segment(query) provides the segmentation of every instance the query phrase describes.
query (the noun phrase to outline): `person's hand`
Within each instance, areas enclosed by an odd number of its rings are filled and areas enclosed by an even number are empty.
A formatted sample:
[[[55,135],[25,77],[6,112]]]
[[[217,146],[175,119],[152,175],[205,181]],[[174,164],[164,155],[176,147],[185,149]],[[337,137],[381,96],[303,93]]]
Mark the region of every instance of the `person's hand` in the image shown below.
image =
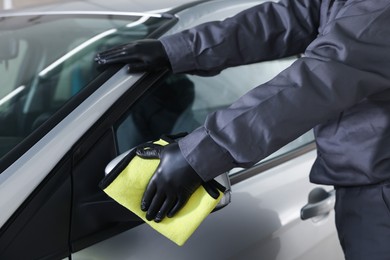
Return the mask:
[[[162,221],[166,216],[173,217],[184,205],[197,188],[201,185],[202,181],[196,172],[191,167],[183,156],[177,143],[172,143],[165,146],[156,146],[152,144],[148,144],[138,147],[136,151],[137,155],[146,159],[160,158],[160,162],[147,187],[144,193],[141,204],[141,208],[143,211],[147,211],[146,218],[158,222]]]
[[[128,43],[128,44],[121,45],[100,53],[96,55],[95,60],[97,62],[100,64],[108,64],[119,63],[128,64],[128,72],[138,72],[153,71],[163,69],[170,69],[170,64],[169,59],[165,50],[162,44],[159,40],[151,39],[145,39]]]

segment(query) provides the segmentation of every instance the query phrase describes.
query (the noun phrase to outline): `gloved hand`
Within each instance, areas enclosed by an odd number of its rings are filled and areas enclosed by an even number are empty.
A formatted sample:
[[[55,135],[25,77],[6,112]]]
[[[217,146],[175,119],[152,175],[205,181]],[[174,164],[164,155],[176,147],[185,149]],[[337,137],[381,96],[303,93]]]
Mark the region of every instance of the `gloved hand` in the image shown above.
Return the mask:
[[[136,151],[137,155],[146,159],[160,158],[160,162],[144,193],[141,204],[141,208],[143,211],[147,211],[146,218],[150,220],[154,219],[156,223],[162,221],[165,216],[172,217],[184,206],[187,201],[197,188],[201,185],[202,181],[198,175],[187,162],[183,156],[177,143],[171,143],[164,146],[158,146],[151,143],[143,146],[139,146]]]
[[[153,71],[166,68],[171,70],[171,66],[165,49],[162,44],[159,40],[151,39],[145,39],[143,40],[139,40],[115,47],[109,50],[100,53],[96,55],[95,60],[97,62],[100,64],[104,64],[121,63],[128,64],[128,72],[138,72]]]

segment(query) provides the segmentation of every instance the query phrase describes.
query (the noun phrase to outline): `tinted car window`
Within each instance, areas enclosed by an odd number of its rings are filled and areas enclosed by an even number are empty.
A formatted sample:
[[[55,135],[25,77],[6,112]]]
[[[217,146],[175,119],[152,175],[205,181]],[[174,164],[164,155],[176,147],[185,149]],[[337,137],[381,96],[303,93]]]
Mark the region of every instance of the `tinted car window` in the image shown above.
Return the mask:
[[[134,146],[143,142],[157,139],[163,134],[169,133],[173,134],[181,132],[190,132],[201,125],[205,120],[208,114],[228,106],[252,88],[269,80],[282,70],[291,64],[296,58],[287,59],[237,67],[228,69],[216,76],[210,77],[204,77],[189,75],[170,75],[161,83],[151,88],[131,109],[128,113],[116,127],[116,131],[119,153],[124,152]],[[309,132],[281,149],[268,158],[267,160],[293,150],[313,140],[312,132]]]
[[[95,14],[65,15],[45,15],[16,16],[3,17],[0,22],[0,158],[24,140],[44,122],[51,118],[53,114],[61,108],[103,72],[107,68],[97,66],[93,59],[96,53],[122,43],[146,37],[170,19],[147,15],[143,16],[126,16]]]

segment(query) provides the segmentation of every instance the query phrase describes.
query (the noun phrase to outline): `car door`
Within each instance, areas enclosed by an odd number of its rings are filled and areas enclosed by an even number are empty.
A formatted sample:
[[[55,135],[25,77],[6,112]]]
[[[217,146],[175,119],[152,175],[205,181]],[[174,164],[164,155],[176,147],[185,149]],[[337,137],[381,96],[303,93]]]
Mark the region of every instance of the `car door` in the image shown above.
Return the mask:
[[[179,247],[146,225],[139,222],[129,230],[86,248],[72,255],[72,259],[260,259],[343,259],[334,224],[332,205],[325,210],[314,213],[308,221],[301,220],[301,209],[307,204],[309,193],[319,187],[309,182],[308,174],[316,155],[313,133],[310,131],[249,169],[234,169],[229,173],[232,184],[232,202],[224,208],[210,215],[183,247]],[[165,75],[162,79],[141,85],[143,90],[147,85],[149,89],[112,124],[112,131],[116,144],[115,150],[119,154],[138,144],[159,138],[163,134],[174,134],[180,132],[189,132],[202,124],[208,114],[227,106],[251,88],[271,78],[294,61],[295,57],[287,59],[231,68],[214,77],[202,77],[190,75]],[[330,194],[328,198],[322,197],[315,202],[332,203]],[[321,187],[325,190],[332,190],[332,187]],[[102,161],[100,167],[103,168],[105,162]],[[98,183],[97,179],[91,183]]]

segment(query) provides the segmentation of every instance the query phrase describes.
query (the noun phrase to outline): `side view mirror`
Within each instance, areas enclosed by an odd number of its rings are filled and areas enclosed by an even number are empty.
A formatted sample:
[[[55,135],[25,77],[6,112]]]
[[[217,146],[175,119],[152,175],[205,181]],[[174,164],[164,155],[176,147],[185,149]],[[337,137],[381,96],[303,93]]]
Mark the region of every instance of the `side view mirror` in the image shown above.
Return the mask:
[[[214,212],[228,205],[231,201],[231,185],[228,173],[224,173],[216,177],[215,180],[220,183],[220,184],[226,188],[225,190],[222,198],[213,211]],[[105,175],[108,175],[125,156],[130,153],[131,149],[119,155],[115,158],[106,166],[105,171]]]
[[[15,38],[9,35],[0,35],[0,61],[4,61],[11,60],[17,57],[19,52],[19,41]]]

